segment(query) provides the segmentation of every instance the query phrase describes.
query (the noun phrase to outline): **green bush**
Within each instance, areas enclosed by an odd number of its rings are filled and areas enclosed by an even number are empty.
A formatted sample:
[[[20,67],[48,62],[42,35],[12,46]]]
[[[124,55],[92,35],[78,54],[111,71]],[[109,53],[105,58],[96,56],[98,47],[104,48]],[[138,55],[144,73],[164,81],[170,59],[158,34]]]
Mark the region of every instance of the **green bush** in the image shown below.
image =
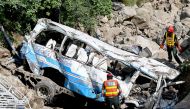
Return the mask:
[[[1,0],[0,5],[0,22],[4,27],[7,31],[15,31],[20,33],[23,34],[30,31],[34,26],[35,25],[38,18],[45,17],[49,17],[49,19],[51,15],[49,13],[53,14],[52,13],[52,11],[59,8],[61,5],[61,0]]]
[[[109,15],[111,13],[112,9],[112,4],[111,0],[65,0],[62,10],[64,11],[65,9],[65,13],[63,13],[62,18],[64,19],[62,19],[65,23],[65,24],[73,27],[76,28],[79,26],[79,23],[83,25],[84,26],[86,31],[93,31],[94,27],[95,26],[97,21],[96,22],[96,17],[99,15]]]
[[[135,5],[135,4],[139,6],[144,3],[149,1],[151,0],[122,0],[122,4],[123,3],[127,6],[131,6]]]
[[[11,31],[18,32],[23,35],[27,32],[31,31],[32,28],[36,25],[36,21],[40,18],[48,18],[54,21],[66,24],[67,25],[72,27],[77,28],[79,24],[82,24],[85,28],[86,31],[91,30],[93,30],[96,23],[96,17],[99,15],[107,15],[111,13],[112,9],[112,1],[110,0],[0,0],[0,24],[2,24],[7,31]]]
[[[123,3],[128,6],[132,6],[136,4],[137,0],[122,0]]]

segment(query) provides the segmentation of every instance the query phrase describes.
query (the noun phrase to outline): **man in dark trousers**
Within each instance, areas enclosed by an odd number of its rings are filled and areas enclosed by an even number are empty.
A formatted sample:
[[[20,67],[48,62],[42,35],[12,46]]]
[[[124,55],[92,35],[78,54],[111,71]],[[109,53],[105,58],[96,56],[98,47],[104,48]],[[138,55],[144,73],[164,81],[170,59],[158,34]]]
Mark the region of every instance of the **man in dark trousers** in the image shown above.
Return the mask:
[[[168,55],[168,59],[170,63],[172,60],[172,52],[173,54],[173,55],[178,64],[181,64],[182,63],[177,54],[177,47],[180,52],[181,50],[181,48],[177,40],[177,37],[175,33],[174,32],[174,28],[172,25],[168,27],[167,31],[164,36],[164,38],[160,46],[160,48],[163,48],[164,46],[164,42],[166,41]]]
[[[110,73],[107,74],[107,79],[108,80],[104,81],[102,89],[102,94],[104,95],[107,106],[108,109],[112,109],[112,105],[114,105],[114,109],[120,109],[119,96],[121,93],[121,89],[119,84],[117,80],[113,80],[113,75]]]

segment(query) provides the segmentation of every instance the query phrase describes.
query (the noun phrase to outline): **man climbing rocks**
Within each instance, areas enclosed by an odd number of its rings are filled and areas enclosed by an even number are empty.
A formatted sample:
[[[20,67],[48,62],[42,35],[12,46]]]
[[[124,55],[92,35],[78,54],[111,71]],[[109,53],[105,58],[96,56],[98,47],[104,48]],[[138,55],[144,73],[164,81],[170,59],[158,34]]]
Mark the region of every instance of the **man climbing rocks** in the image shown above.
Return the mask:
[[[119,84],[117,80],[113,80],[113,75],[110,73],[108,73],[107,75],[107,79],[108,80],[104,81],[102,89],[102,94],[104,95],[106,103],[107,103],[107,109],[112,109],[112,105],[114,105],[114,109],[120,109],[119,96],[121,93],[121,89]]]
[[[173,54],[173,55],[178,64],[181,64],[182,63],[177,54],[177,47],[180,52],[181,50],[181,48],[177,40],[177,37],[175,33],[174,32],[174,27],[171,25],[170,25],[167,30],[167,31],[164,36],[164,38],[160,46],[160,48],[163,48],[164,46],[164,42],[166,41],[168,55],[168,59],[170,63],[172,60],[172,52]]]

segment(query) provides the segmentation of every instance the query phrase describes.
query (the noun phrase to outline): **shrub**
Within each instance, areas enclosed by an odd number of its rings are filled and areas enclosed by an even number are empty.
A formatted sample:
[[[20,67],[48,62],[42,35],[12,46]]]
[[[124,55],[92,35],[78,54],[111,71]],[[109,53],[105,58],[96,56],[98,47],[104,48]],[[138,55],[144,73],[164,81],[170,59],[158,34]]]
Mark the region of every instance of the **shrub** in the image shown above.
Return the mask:
[[[122,2],[123,3],[127,6],[131,6],[135,5],[135,4],[139,6],[146,2],[151,1],[149,0],[121,0]]]
[[[136,4],[137,0],[122,0],[123,3],[128,6],[132,6]]]

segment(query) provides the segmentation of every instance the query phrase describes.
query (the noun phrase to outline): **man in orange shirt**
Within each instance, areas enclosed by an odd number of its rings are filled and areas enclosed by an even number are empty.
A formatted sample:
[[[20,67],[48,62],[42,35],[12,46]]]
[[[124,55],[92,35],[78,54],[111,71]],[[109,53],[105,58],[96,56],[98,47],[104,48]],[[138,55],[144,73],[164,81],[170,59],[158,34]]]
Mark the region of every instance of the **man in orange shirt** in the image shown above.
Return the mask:
[[[121,93],[121,89],[119,84],[117,80],[113,80],[113,75],[110,73],[108,73],[107,75],[107,79],[108,80],[104,81],[102,89],[102,94],[104,95],[105,99],[105,100],[107,104],[108,109],[112,109],[112,106],[113,104],[115,109],[120,109],[119,96]]]

